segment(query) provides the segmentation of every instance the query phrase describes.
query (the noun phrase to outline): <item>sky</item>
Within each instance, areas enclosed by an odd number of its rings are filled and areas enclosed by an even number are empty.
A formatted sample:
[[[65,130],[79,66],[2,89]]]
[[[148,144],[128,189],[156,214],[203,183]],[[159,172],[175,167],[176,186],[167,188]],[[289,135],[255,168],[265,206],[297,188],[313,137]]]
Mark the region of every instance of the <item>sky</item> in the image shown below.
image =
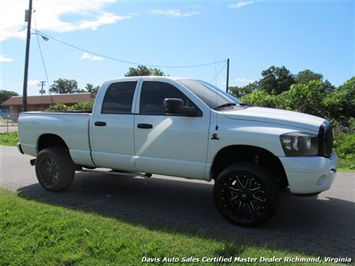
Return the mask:
[[[229,86],[244,86],[261,78],[261,72],[273,65],[279,67],[284,66],[294,74],[307,69],[323,74],[324,80],[328,80],[337,87],[355,75],[355,65],[354,46],[355,4],[352,0],[342,1],[335,0],[319,1],[244,0],[240,1],[179,1],[59,0],[33,0],[32,28],[28,77],[28,95],[39,95],[40,81],[45,81],[44,88],[48,95],[48,90],[55,80],[62,79],[77,80],[80,89],[84,89],[87,83],[99,86],[107,79],[123,77],[131,67],[142,65],[159,69],[167,75],[205,80],[223,89],[226,85],[227,71],[227,59],[230,59],[229,76]],[[0,0],[0,57],[1,75],[0,90],[14,91],[22,96],[23,88],[26,36],[25,10],[29,8],[29,0]]]

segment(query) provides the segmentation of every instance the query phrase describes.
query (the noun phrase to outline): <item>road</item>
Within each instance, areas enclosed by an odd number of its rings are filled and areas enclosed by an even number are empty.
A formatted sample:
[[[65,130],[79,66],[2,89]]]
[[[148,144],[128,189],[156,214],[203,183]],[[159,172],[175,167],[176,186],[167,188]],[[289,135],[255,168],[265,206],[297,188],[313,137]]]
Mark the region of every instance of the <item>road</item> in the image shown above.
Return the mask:
[[[315,197],[296,197],[287,191],[283,192],[280,206],[275,216],[264,226],[254,229],[237,227],[230,224],[221,217],[214,206],[212,195],[213,183],[191,181],[187,180],[154,175],[148,179],[140,177],[110,175],[105,173],[77,173],[76,178],[72,186],[64,192],[54,193],[48,192],[41,188],[36,179],[34,169],[29,163],[30,156],[20,154],[16,148],[0,146],[0,186],[18,192],[20,197],[30,197],[40,201],[46,200],[54,204],[77,210],[95,212],[104,216],[109,216],[130,223],[138,224],[147,228],[189,235],[198,235],[204,238],[214,239],[218,238],[239,239],[246,239],[254,244],[262,246],[266,244],[313,256],[350,257],[354,263],[355,255],[355,173],[347,173],[339,172],[331,189]]]

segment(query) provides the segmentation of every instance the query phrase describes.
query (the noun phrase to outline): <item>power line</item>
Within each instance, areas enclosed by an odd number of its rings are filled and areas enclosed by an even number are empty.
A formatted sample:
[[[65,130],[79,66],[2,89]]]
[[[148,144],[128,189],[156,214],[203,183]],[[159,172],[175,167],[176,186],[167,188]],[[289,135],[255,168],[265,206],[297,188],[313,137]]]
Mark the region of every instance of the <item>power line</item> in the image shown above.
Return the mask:
[[[160,68],[194,68],[208,66],[217,64],[227,61],[225,60],[221,60],[216,62],[212,62],[203,64],[189,65],[174,66],[164,65],[157,65],[140,63],[119,59],[104,55],[94,52],[88,50],[68,43],[53,37],[40,31],[36,30],[37,33],[45,37],[56,41],[78,50],[94,55],[104,58],[123,63],[134,65],[144,65],[149,67]]]
[[[45,73],[46,77],[46,78],[48,85],[50,84],[49,81],[47,70],[44,59],[42,52],[42,51],[39,40],[39,39],[37,35],[37,41],[40,53],[41,58]]]
[[[36,32],[38,32],[37,27],[36,12],[34,9],[33,14],[34,21],[35,27],[35,32],[38,46],[40,55],[41,55],[42,65],[43,63],[44,72],[46,75],[46,76],[48,87],[50,83],[49,82],[47,69],[46,64],[45,64],[43,55],[42,51],[42,47],[41,47],[38,35],[40,35]],[[42,37],[45,41],[47,41],[49,40]],[[43,85],[44,85],[42,82],[42,92],[43,90]]]
[[[220,70],[210,82],[211,83],[215,80],[224,69],[227,65],[227,64],[228,63],[224,64],[222,68]],[[226,61],[224,60],[223,60],[224,62]]]
[[[37,42],[38,45],[41,58],[45,73],[48,86],[50,85],[49,81],[48,74],[46,66],[43,55],[42,50],[40,45],[39,36],[41,34],[38,34],[37,26],[36,21],[36,15],[35,17],[34,15],[34,19],[35,29],[36,27],[35,31]],[[43,82],[42,84],[42,92],[43,90]],[[35,15],[35,11],[32,13]],[[45,40],[48,41],[48,39]]]

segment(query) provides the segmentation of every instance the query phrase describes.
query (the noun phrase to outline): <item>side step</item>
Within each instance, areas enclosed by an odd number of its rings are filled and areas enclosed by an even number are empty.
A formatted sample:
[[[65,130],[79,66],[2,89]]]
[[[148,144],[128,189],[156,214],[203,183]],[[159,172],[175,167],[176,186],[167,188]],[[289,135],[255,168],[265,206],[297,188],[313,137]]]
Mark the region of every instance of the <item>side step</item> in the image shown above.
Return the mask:
[[[84,169],[80,171],[82,172],[95,173],[102,173],[116,175],[123,175],[134,176],[138,176],[146,178],[149,178],[153,175],[150,173],[132,172],[121,171],[113,170],[109,171],[101,170],[96,170]]]
[[[76,167],[75,171],[88,172],[98,172],[115,175],[125,175],[134,176],[138,176],[146,178],[149,178],[153,175],[150,173],[132,172],[121,171],[113,170],[109,171],[101,170],[82,169],[82,167]],[[31,159],[30,161],[30,165],[34,167],[36,163],[36,159]]]

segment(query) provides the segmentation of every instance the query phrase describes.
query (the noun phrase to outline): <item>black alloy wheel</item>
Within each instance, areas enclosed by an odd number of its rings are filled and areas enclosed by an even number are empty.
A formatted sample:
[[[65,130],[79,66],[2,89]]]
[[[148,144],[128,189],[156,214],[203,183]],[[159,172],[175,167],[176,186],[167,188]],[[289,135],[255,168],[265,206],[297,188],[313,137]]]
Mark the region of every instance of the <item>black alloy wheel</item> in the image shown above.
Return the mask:
[[[280,199],[280,189],[279,185],[269,172],[263,167],[255,163],[249,162],[239,162],[230,166],[221,173],[217,178],[214,187],[214,198],[217,208],[223,217],[232,223],[240,226],[251,227],[259,226],[271,218],[278,206]]]

